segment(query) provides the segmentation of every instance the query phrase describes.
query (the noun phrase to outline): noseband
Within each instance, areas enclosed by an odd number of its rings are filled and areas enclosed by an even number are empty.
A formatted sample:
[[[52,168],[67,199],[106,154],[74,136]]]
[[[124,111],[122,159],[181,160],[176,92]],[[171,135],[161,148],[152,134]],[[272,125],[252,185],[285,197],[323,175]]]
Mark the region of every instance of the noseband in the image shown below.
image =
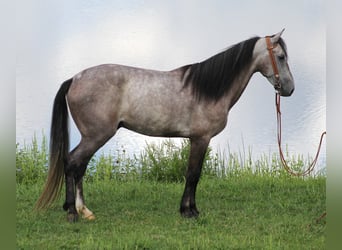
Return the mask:
[[[276,63],[275,58],[273,51],[276,45],[274,47],[271,41],[271,37],[269,36],[264,37],[266,38],[267,50],[268,50],[271,61],[274,74],[275,79],[275,83],[274,87],[276,90],[280,90],[281,86],[280,78],[278,68]]]

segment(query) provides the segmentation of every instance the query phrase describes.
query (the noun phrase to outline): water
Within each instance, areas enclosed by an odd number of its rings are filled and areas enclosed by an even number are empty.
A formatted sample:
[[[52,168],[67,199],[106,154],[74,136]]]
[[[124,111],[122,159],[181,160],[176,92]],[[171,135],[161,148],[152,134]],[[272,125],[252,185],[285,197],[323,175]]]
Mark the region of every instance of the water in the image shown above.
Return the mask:
[[[116,63],[161,70],[169,70],[183,65],[200,61],[217,53],[229,46],[255,35],[268,35],[286,28],[283,36],[287,44],[290,58],[289,63],[296,82],[296,92],[289,98],[282,98],[283,136],[283,143],[288,145],[290,153],[314,156],[320,134],[325,130],[326,108],[325,61],[325,26],[321,1],[305,1],[293,3],[276,3],[264,2],[232,5],[229,1],[219,1],[215,4],[210,2],[174,1],[166,3],[162,1],[74,1],[61,1],[58,5],[47,1],[38,5],[29,5],[18,10],[17,62],[16,83],[16,139],[18,143],[30,142],[34,132],[40,138],[42,130],[47,136],[49,132],[52,102],[57,90],[62,82],[85,68],[104,63]],[[269,83],[259,74],[255,74],[251,80],[245,92],[229,114],[227,127],[217,136],[213,138],[210,145],[215,151],[246,151],[250,149],[254,158],[277,151],[276,136],[276,120],[274,102],[274,91]],[[158,142],[163,139],[144,136],[122,129],[99,151],[106,152],[124,148],[130,155],[139,154],[147,143]],[[76,146],[80,137],[72,122],[71,127],[71,145]],[[320,167],[325,167],[325,141],[319,162]]]

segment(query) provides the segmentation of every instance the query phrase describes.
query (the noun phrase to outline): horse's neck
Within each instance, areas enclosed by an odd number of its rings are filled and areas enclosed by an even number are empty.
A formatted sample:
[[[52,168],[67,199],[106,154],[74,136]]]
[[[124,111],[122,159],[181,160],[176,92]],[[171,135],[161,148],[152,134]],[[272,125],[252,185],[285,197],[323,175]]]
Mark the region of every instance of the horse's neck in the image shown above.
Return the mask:
[[[223,99],[227,102],[227,107],[228,111],[230,110],[233,105],[237,102],[247,86],[252,76],[255,72],[255,66],[252,62],[250,65],[246,67],[246,70],[243,70],[239,75],[234,81],[230,90]]]

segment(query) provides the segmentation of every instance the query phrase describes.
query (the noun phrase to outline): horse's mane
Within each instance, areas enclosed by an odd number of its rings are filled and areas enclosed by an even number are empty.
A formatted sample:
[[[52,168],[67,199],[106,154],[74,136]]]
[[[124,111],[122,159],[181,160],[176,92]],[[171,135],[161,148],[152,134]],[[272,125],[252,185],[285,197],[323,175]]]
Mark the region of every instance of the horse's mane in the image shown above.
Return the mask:
[[[287,48],[287,47],[284,40],[280,37],[278,41],[279,44],[284,52],[286,57],[288,57]]]
[[[204,98],[210,100],[217,100],[219,99],[228,92],[234,80],[251,61],[255,44],[260,37],[254,37],[229,47],[229,48],[224,51],[209,58],[201,62],[188,65],[183,67],[184,73],[184,87],[191,86],[194,94],[198,99]]]

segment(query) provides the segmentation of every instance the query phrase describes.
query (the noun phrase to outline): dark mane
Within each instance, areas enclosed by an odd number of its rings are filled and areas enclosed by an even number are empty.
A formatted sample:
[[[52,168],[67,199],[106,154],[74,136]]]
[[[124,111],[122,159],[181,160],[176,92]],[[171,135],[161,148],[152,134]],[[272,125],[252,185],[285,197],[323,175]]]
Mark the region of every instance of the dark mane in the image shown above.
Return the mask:
[[[229,91],[231,85],[235,79],[241,72],[251,61],[255,44],[260,37],[254,37],[252,38],[232,46],[226,50],[202,62],[184,66],[184,73],[185,80],[184,87],[191,85],[194,95],[199,99],[204,98],[210,100],[218,100]]]

